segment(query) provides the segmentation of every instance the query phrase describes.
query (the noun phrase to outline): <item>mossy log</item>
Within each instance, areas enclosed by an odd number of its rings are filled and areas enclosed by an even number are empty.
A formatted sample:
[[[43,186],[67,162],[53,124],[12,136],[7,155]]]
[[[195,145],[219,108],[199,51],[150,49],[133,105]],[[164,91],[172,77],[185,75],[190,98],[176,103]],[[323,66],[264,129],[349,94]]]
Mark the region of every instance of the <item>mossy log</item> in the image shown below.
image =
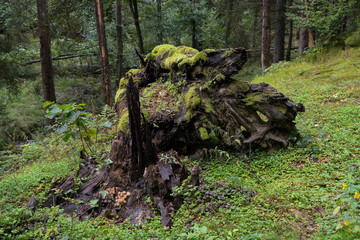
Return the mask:
[[[242,48],[220,50],[208,49],[200,52],[190,47],[166,45],[156,46],[144,59],[142,68],[130,70],[120,82],[119,89],[116,96],[116,105],[120,118],[120,131],[129,132],[127,106],[125,94],[125,87],[130,77],[134,79],[135,84],[140,90],[140,96],[141,110],[150,124],[153,143],[159,151],[166,151],[173,149],[179,153],[185,155],[191,154],[201,148],[210,148],[215,146],[235,149],[241,152],[251,146],[253,148],[258,147],[271,151],[287,146],[290,133],[296,129],[294,121],[297,113],[305,110],[302,104],[296,104],[268,84],[250,84],[246,82],[233,79],[232,76],[239,72],[247,60],[246,50]]]

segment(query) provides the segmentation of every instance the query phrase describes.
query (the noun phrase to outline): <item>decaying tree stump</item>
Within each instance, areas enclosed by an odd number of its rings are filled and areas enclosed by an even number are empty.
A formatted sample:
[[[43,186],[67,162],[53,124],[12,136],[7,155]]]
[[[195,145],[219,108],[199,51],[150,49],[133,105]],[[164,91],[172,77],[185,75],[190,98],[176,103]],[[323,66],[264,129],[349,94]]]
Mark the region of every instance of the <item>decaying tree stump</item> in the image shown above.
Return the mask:
[[[223,50],[208,49],[201,52],[188,47],[175,47],[171,45],[159,45],[144,59],[145,65],[142,69],[131,69],[120,82],[119,89],[116,96],[116,102],[117,110],[120,116],[120,129],[124,132],[129,132],[128,119],[128,109],[125,97],[125,87],[131,77],[140,90],[140,96],[141,110],[149,124],[153,143],[158,150],[165,151],[172,149],[184,155],[193,154],[196,150],[206,147],[213,147],[234,148],[239,151],[243,151],[252,144],[253,148],[258,147],[271,151],[287,146],[289,134],[295,129],[294,121],[298,112],[304,111],[304,105],[296,104],[267,84],[250,84],[230,78],[239,71],[247,60],[246,50],[242,48]]]
[[[295,104],[268,84],[250,84],[232,79],[231,76],[237,73],[246,61],[246,50],[242,48],[223,50],[205,50],[201,52],[187,47],[175,47],[171,45],[159,45],[143,61],[143,68],[129,71],[121,81],[116,98],[116,105],[120,118],[119,135],[113,140],[109,156],[111,164],[105,164],[98,172],[94,162],[89,159],[81,164],[76,178],[91,176],[91,179],[85,181],[77,191],[70,191],[75,188],[75,179],[73,175],[55,185],[45,206],[56,204],[62,206],[68,213],[77,208],[79,219],[100,215],[113,218],[117,220],[131,217],[131,223],[137,223],[144,220],[153,214],[151,207],[145,200],[149,197],[162,216],[162,223],[167,226],[171,225],[169,213],[177,210],[182,205],[182,199],[173,195],[175,187],[180,186],[188,179],[184,186],[200,184],[200,169],[198,164],[190,171],[185,168],[179,156],[193,154],[203,148],[219,147],[236,149],[241,152],[251,145],[272,151],[288,145],[288,136],[295,128],[294,120],[298,112],[304,111],[303,104]],[[81,203],[68,202],[65,197],[80,199]],[[93,199],[98,199],[97,206],[89,203]]]

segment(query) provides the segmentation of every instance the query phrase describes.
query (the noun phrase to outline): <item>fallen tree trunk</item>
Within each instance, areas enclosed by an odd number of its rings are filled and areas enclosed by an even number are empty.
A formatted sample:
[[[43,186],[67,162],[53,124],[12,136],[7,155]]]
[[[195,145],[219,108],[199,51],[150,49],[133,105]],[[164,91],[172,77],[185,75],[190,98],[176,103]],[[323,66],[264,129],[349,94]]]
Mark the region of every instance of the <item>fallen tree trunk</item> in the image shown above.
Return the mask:
[[[74,58],[88,56],[94,56],[97,54],[74,54],[76,55],[72,55],[60,56],[54,57],[52,58],[53,62],[55,60],[62,60]],[[29,62],[20,63],[20,65],[28,65],[36,63],[38,63],[42,60],[38,59],[34,59],[36,60],[27,61]]]

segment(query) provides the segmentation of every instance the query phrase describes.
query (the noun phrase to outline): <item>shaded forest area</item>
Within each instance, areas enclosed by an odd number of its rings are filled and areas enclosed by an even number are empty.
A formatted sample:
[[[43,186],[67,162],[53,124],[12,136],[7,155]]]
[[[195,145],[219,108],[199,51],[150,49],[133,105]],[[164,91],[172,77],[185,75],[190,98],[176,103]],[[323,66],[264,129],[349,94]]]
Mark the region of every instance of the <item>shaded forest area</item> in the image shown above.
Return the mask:
[[[265,0],[256,2],[245,0],[199,0],[183,1],[95,0],[91,1],[59,0],[16,1],[0,0],[0,196],[0,238],[15,239],[269,239],[289,238],[300,239],[339,237],[355,238],[359,232],[358,203],[360,189],[358,181],[359,157],[359,90],[360,2],[356,0],[333,1],[323,0]]]

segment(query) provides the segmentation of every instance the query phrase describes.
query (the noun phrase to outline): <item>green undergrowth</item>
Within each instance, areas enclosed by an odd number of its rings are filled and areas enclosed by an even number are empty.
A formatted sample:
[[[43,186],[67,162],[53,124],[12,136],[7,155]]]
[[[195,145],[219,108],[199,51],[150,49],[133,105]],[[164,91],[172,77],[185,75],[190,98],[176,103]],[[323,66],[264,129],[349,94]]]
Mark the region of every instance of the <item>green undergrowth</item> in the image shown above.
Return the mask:
[[[173,216],[173,227],[169,229],[161,226],[159,215],[138,226],[132,226],[127,222],[116,225],[113,221],[101,218],[78,221],[71,215],[66,215],[57,208],[37,209],[33,212],[25,208],[26,203],[32,195],[42,201],[52,182],[59,178],[64,178],[71,172],[75,173],[80,160],[77,154],[69,152],[73,146],[81,147],[79,142],[53,143],[45,140],[25,148],[21,155],[5,154],[0,157],[9,156],[14,160],[18,158],[20,166],[3,168],[0,185],[0,238],[7,239],[356,239],[360,238],[359,208],[360,204],[360,144],[360,49],[353,48],[343,51],[326,52],[320,49],[315,60],[310,54],[293,62],[280,63],[271,67],[265,76],[255,78],[253,82],[267,82],[290,98],[296,103],[301,102],[307,111],[298,115],[296,122],[301,139],[295,134],[290,136],[291,143],[288,149],[283,149],[271,155],[267,153],[250,150],[241,154],[228,152],[218,149],[209,149],[205,151],[205,157],[197,160],[200,164],[205,188],[180,186],[175,193],[183,196],[184,204]],[[161,103],[147,102],[157,107],[162,107]],[[183,161],[191,165],[197,164],[185,158]],[[172,87],[167,89],[170,95]]]

